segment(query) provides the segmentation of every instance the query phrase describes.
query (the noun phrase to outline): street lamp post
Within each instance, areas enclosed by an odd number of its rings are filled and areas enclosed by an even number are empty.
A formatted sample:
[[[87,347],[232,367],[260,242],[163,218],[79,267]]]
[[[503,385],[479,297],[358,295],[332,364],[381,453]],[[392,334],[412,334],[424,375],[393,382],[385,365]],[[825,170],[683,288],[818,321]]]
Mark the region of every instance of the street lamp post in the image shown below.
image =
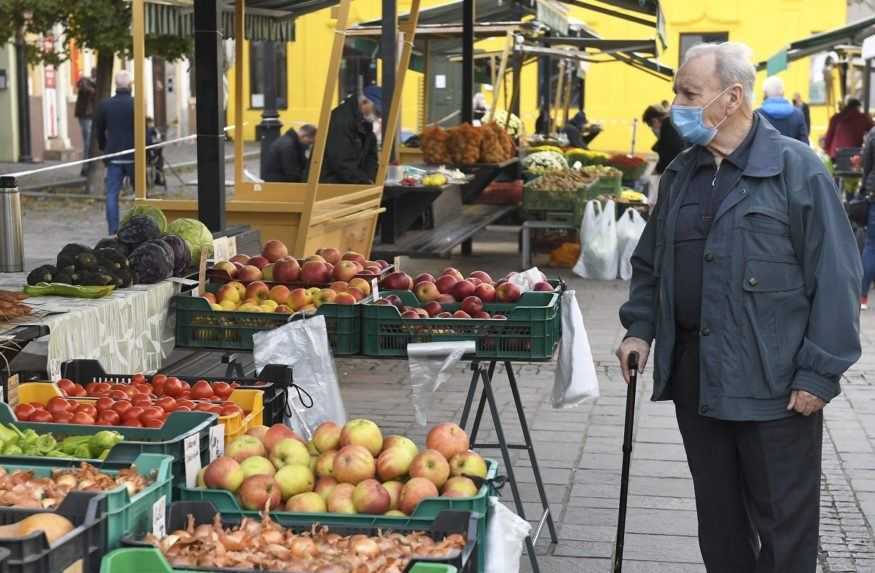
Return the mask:
[[[16,35],[16,69],[18,112],[19,150],[19,162],[32,162],[29,103],[28,74],[25,39],[23,32],[19,31]]]

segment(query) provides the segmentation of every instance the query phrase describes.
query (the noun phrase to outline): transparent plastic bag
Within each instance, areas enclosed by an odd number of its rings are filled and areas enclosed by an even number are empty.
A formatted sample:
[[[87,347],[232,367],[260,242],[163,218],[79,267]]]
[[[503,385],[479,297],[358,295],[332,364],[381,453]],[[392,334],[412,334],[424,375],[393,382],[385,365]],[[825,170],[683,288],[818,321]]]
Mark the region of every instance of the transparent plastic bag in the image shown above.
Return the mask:
[[[285,422],[307,440],[311,439],[312,433],[321,422],[331,420],[342,426],[346,421],[346,414],[339,388],[336,370],[328,339],[324,315],[320,315],[300,320],[295,320],[275,329],[253,334],[254,349],[253,354],[258,372],[267,364],[278,364],[292,366],[295,384],[304,389],[313,399],[310,407],[303,403],[301,395],[290,391],[287,399],[293,416]]]
[[[622,215],[616,226],[616,230],[619,258],[619,275],[622,280],[630,280],[632,275],[631,259],[635,249],[646,225],[646,223],[637,210],[629,208]]]
[[[547,280],[547,276],[536,267],[533,267],[515,274],[509,278],[509,282],[513,283],[520,287],[521,292],[527,292],[533,289],[535,285],[539,282]]]
[[[573,269],[574,273],[584,278],[600,280],[613,280],[617,278],[618,260],[615,212],[615,202],[607,201],[603,209],[600,206],[596,214],[596,205],[601,205],[597,200],[587,202],[580,230],[581,244],[581,255]]]
[[[518,573],[525,539],[531,533],[531,524],[498,501],[497,497],[490,497],[489,501],[492,513],[488,526],[485,564],[484,573]]]
[[[552,406],[557,409],[576,406],[588,399],[599,398],[599,384],[588,338],[577,299],[573,290],[566,290],[562,295],[561,307],[562,333],[552,395]]]
[[[461,359],[464,354],[476,352],[476,345],[474,341],[460,341],[454,342],[412,343],[407,346],[410,377],[411,397],[414,407],[417,423],[424,427],[428,422],[428,416],[435,391],[451,376],[451,368]]]

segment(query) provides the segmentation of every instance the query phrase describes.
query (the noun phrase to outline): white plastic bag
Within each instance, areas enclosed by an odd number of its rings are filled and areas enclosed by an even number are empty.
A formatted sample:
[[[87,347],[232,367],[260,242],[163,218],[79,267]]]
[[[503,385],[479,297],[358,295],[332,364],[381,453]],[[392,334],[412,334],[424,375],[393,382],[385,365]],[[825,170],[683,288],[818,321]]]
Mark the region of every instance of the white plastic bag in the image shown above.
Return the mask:
[[[295,384],[309,393],[312,399],[312,407],[306,407],[299,396],[290,391],[287,399],[293,415],[285,422],[307,440],[311,439],[312,433],[321,422],[331,420],[342,426],[346,421],[346,414],[339,388],[335,364],[330,348],[324,316],[319,315],[301,320],[295,320],[275,329],[253,334],[253,351],[257,372],[268,364],[280,364],[292,367]]]
[[[489,501],[492,512],[487,531],[486,555],[484,573],[519,573],[519,567],[525,539],[530,533],[532,525],[498,501],[497,497],[490,497]]]
[[[450,369],[467,353],[472,353],[476,351],[476,345],[474,341],[460,341],[454,342],[412,343],[407,345],[411,392],[411,397],[414,407],[417,423],[424,427],[428,422],[428,416],[435,391],[451,376]]]
[[[632,276],[631,258],[637,245],[646,223],[636,209],[628,208],[622,215],[616,226],[616,230],[619,256],[619,275],[622,280],[629,280]]]
[[[547,280],[547,276],[536,267],[531,267],[531,268],[512,275],[508,280],[520,287],[521,292],[527,292],[532,290],[537,283]]]
[[[562,337],[560,343],[558,361],[554,376],[554,384],[552,394],[552,406],[557,409],[576,406],[588,399],[599,398],[599,384],[587,334],[577,299],[573,290],[566,290],[562,295],[561,305]]]
[[[617,276],[618,260],[615,209],[614,201],[608,201],[604,207],[600,209],[600,203],[594,200],[587,202],[580,230],[581,254],[572,271],[582,277],[599,280],[614,280]]]

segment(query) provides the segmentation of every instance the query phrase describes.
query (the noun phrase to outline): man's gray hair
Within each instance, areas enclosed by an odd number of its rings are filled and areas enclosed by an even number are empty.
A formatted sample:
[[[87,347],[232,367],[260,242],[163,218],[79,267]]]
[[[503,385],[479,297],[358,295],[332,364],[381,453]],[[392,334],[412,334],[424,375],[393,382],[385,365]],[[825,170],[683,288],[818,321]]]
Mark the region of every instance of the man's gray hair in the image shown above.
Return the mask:
[[[763,84],[763,90],[766,97],[783,97],[785,92],[783,80],[778,76],[771,76],[766,78]]]
[[[751,61],[752,51],[747,45],[737,42],[724,42],[722,43],[704,43],[696,45],[687,50],[684,58],[683,65],[697,58],[709,55],[713,55],[715,59],[715,70],[720,80],[721,87],[725,89],[734,84],[738,83],[742,85],[744,101],[752,106],[754,85],[756,78],[756,70]]]
[[[115,76],[115,84],[117,89],[129,89],[131,85],[132,81],[131,76],[129,72],[125,70],[120,70]]]

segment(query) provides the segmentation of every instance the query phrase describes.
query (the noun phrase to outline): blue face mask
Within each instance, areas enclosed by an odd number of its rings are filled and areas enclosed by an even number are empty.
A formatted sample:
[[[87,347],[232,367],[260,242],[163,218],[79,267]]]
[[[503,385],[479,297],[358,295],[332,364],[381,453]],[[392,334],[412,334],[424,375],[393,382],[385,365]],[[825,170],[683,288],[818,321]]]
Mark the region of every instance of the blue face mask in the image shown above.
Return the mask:
[[[726,117],[713,127],[705,126],[704,121],[704,111],[730,89],[735,86],[729,86],[704,106],[693,106],[671,105],[671,120],[681,136],[690,143],[704,146],[710,143],[716,135],[720,126],[728,117]]]

